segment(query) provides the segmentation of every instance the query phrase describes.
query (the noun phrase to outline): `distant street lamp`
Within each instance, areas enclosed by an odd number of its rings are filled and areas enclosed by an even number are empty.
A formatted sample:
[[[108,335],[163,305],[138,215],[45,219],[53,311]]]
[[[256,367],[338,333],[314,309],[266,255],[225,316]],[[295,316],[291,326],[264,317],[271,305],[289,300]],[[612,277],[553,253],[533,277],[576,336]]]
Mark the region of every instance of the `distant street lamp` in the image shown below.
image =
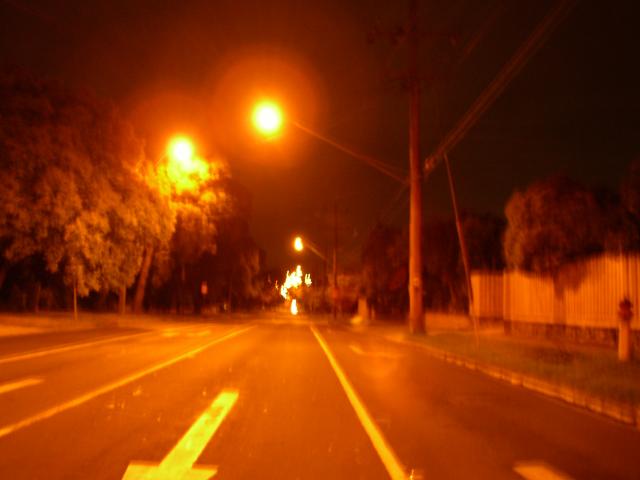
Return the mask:
[[[325,272],[325,279],[326,277],[328,260],[326,256],[321,252],[319,247],[308,239],[303,240],[301,236],[296,236],[293,242],[294,251],[301,252],[306,248],[307,248],[321,259],[323,260]],[[333,296],[332,294],[333,302],[333,317],[336,318],[337,314],[337,299],[338,295],[337,272],[337,245],[334,245],[332,268],[333,286]],[[325,286],[325,292],[326,290],[326,284]]]
[[[303,240],[301,236],[296,236],[293,243],[294,249],[299,252],[303,251],[307,247],[311,251],[318,256],[324,261],[326,262],[327,260],[325,255],[321,253],[320,249],[312,242],[308,240]]]

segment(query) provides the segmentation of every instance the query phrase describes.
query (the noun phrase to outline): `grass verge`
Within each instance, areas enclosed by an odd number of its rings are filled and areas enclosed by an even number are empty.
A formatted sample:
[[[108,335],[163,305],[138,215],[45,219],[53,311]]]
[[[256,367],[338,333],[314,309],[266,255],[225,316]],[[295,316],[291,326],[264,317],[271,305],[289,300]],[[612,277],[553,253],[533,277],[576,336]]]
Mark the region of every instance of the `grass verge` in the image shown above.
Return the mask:
[[[419,342],[429,346],[468,358],[554,383],[572,387],[589,394],[616,401],[640,405],[640,361],[636,360],[626,363],[618,362],[615,351],[595,348],[586,348],[569,345],[490,335],[482,335],[477,348],[472,334],[454,332],[433,334],[425,337],[409,336],[410,340]]]

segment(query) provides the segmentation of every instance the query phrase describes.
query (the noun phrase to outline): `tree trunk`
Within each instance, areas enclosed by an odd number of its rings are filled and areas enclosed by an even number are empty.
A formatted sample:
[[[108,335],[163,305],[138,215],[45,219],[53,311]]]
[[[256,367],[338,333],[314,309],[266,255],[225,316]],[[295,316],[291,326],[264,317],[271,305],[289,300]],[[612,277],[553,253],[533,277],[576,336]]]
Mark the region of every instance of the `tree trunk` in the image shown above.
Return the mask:
[[[106,308],[108,296],[110,292],[104,288],[100,290],[97,305],[98,310],[104,311]]]
[[[126,312],[126,294],[127,290],[126,286],[122,286],[120,289],[119,294],[119,304],[118,311],[120,315],[124,315]]]
[[[229,279],[228,289],[227,302],[227,313],[231,313],[231,303],[232,299],[233,283],[233,274],[234,272],[232,268],[232,270]]]
[[[35,286],[34,297],[34,313],[38,313],[39,312],[39,308],[41,292],[41,284],[40,282],[36,282]]]
[[[73,312],[74,320],[76,321],[78,320],[78,316],[77,295],[77,281],[74,281],[73,290]]]
[[[4,265],[0,267],[0,289],[2,289],[5,280],[8,272],[8,266]]]
[[[154,252],[152,246],[148,245],[145,249],[141,268],[136,287],[133,303],[133,313],[141,313],[142,311],[146,286]]]

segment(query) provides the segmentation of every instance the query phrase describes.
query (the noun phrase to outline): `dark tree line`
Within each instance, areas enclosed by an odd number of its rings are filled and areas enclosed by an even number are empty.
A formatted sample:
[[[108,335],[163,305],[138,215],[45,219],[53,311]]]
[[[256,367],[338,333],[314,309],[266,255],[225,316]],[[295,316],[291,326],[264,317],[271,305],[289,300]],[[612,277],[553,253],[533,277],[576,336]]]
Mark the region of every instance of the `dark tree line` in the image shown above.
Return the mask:
[[[73,90],[53,81],[38,79],[22,74],[0,73],[0,261],[0,300],[5,307],[22,309],[67,308],[80,296],[85,306],[107,308],[118,295],[122,308],[129,290],[133,307],[137,311],[144,305],[153,308],[160,298],[154,291],[176,292],[169,304],[174,308],[194,309],[199,307],[200,278],[209,278],[211,297],[217,299],[223,290],[239,304],[250,301],[256,296],[253,283],[261,268],[260,255],[246,227],[249,212],[248,201],[236,194],[239,189],[223,161],[210,162],[212,174],[193,191],[175,192],[165,171],[145,155],[144,145],[130,124],[114,106],[86,92]],[[225,251],[225,262],[233,265],[232,271],[219,259],[220,247],[232,243],[233,251]],[[205,264],[216,271],[202,272]],[[228,283],[234,284],[229,295]]]
[[[553,274],[563,265],[595,254],[614,252],[640,251],[640,160],[631,164],[618,191],[589,187],[564,176],[553,176],[533,183],[523,190],[514,192],[505,206],[505,216],[467,214],[462,217],[463,232],[472,270],[501,270],[505,267],[540,273]],[[407,244],[406,231],[378,224],[369,237],[362,252],[362,292],[377,311],[384,314],[405,312],[407,308]],[[424,306],[432,309],[465,311],[469,303],[459,243],[453,218],[428,222],[424,225],[423,242]]]
[[[509,267],[535,272],[553,274],[565,264],[599,253],[636,251],[640,249],[640,163],[635,162],[630,165],[629,171],[618,192],[585,186],[564,176],[555,176],[533,183],[523,191],[516,191],[508,201],[505,211],[508,223],[504,238],[504,250],[506,262]]]
[[[407,283],[408,279],[408,239],[406,231],[390,226],[378,225],[373,230],[363,248],[362,261],[362,292],[379,314],[398,314],[406,311],[408,303]],[[468,300],[463,266],[454,219],[441,219],[428,222],[424,225],[423,238],[423,261],[424,303],[426,308],[463,310]],[[505,225],[504,219],[491,215],[479,215],[467,213],[462,216],[462,226],[469,253],[471,268],[476,269],[501,269],[504,265],[501,240]]]

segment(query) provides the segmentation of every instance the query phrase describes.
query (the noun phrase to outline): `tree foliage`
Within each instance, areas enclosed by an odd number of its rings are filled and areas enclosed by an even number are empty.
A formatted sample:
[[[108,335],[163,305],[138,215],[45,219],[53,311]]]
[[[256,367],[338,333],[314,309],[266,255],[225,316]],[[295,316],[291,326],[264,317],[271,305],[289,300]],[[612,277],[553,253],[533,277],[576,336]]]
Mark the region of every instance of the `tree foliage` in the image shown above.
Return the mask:
[[[73,91],[55,83],[14,75],[2,75],[0,80],[0,195],[3,201],[0,207],[0,235],[3,258],[11,264],[35,255],[41,255],[49,272],[62,272],[66,285],[75,285],[82,296],[100,289],[115,290],[132,283],[139,268],[145,241],[167,241],[173,227],[172,215],[167,201],[155,184],[140,141],[136,137],[130,124],[123,120],[116,109],[86,93]]]
[[[248,193],[232,179],[225,163],[218,160],[209,162],[213,170],[210,178],[195,189],[178,194],[174,191],[172,204],[176,212],[176,229],[167,248],[158,252],[154,266],[153,284],[163,299],[156,296],[156,301],[169,309],[200,311],[204,303],[247,305],[256,299],[262,293],[262,285],[258,285],[258,276],[263,267],[264,256],[250,235],[248,223],[251,207]],[[207,284],[206,298],[202,297],[201,288],[203,281]]]
[[[618,235],[609,241],[608,248],[610,250],[620,249],[636,251],[640,251],[640,158],[630,163],[627,173],[620,187],[621,212],[618,216],[617,230]]]
[[[613,197],[586,187],[565,177],[557,176],[531,184],[524,192],[516,191],[509,200],[505,209],[508,224],[504,239],[504,251],[506,263],[509,267],[538,272],[555,273],[563,264],[604,250],[608,238],[613,238],[616,233],[611,214],[616,202]]]

